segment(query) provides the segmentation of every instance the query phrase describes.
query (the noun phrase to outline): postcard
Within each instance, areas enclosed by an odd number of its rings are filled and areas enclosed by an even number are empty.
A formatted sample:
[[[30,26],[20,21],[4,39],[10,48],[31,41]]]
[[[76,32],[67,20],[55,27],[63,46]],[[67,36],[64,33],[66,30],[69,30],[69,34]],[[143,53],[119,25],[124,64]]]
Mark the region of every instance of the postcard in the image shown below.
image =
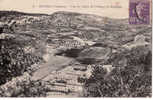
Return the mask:
[[[0,98],[11,97],[20,98],[24,97],[29,98],[27,97],[62,98],[97,98],[95,97],[104,98],[112,97],[123,98],[131,98],[135,97],[152,98],[152,0],[0,0]]]

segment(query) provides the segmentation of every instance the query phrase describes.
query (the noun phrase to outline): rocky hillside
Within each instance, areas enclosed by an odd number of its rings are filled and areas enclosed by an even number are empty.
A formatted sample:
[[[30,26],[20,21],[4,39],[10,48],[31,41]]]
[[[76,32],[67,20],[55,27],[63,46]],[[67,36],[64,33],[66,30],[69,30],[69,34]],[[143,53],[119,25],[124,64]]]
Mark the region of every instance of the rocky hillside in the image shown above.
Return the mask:
[[[0,42],[9,40],[14,41],[22,46],[22,55],[11,48],[11,43],[14,45],[14,42],[9,42],[8,46],[7,43],[5,49],[1,46],[0,54],[8,53],[8,57],[5,58],[4,56],[0,55],[0,57],[7,59],[12,64],[14,60],[16,65],[19,63],[19,74],[15,75],[16,76],[12,75],[13,71],[16,67],[6,65],[8,70],[4,72],[4,66],[0,66],[0,71],[5,73],[0,74],[4,76],[9,73],[9,77],[6,78],[4,77],[0,79],[5,80],[0,83],[4,85],[13,78],[20,76],[22,77],[23,73],[28,71],[30,67],[30,70],[35,70],[27,77],[34,77],[35,73],[39,76],[48,78],[53,77],[52,71],[62,72],[59,77],[56,77],[55,80],[58,80],[63,74],[67,75],[67,72],[77,73],[75,66],[75,62],[80,64],[79,70],[81,70],[88,66],[92,64],[93,72],[92,75],[87,78],[83,77],[83,83],[82,78],[78,80],[74,74],[72,78],[75,83],[80,84],[78,81],[82,81],[81,86],[81,91],[76,91],[81,93],[84,92],[84,96],[109,96],[150,96],[150,93],[146,95],[139,95],[137,92],[139,91],[129,90],[129,95],[120,94],[120,90],[117,86],[112,94],[107,94],[103,89],[108,88],[100,88],[102,92],[98,94],[92,92],[98,91],[95,84],[91,82],[94,78],[98,76],[98,81],[103,85],[107,82],[111,84],[110,86],[114,86],[111,82],[113,76],[119,78],[119,75],[115,76],[113,72],[111,75],[105,74],[110,78],[110,82],[104,79],[108,79],[103,76],[103,69],[109,72],[114,71],[120,71],[120,67],[123,66],[123,71],[130,71],[136,68],[136,71],[142,74],[136,73],[143,77],[148,77],[149,81],[151,74],[146,76],[146,72],[151,69],[146,59],[151,59],[146,55],[153,54],[149,51],[151,50],[151,45],[152,25],[128,25],[128,19],[112,19],[107,17],[103,17],[95,15],[61,11],[54,13],[50,15],[44,14],[31,14],[13,11],[0,11],[0,22],[4,24],[3,31],[0,35]],[[45,96],[45,92],[41,95],[42,91],[38,92],[41,94],[32,94],[33,90],[28,90],[32,92],[24,94],[26,90],[23,90],[22,96]],[[69,90],[67,91],[74,90],[66,83],[69,83],[69,79],[64,83]],[[39,68],[32,68],[34,63],[29,61],[39,62],[37,66]],[[49,85],[49,94],[53,94],[52,88],[55,86]],[[13,57],[11,56],[18,54],[22,58],[21,62],[18,62],[20,57]],[[31,83],[26,84],[26,87],[31,87],[31,85],[35,83],[32,79]],[[146,79],[147,88],[151,87],[150,83]],[[138,69],[139,64],[141,64],[142,73]],[[24,71],[21,70],[20,63],[24,66]],[[24,59],[26,54],[29,54],[26,61]],[[95,89],[95,91],[88,90],[90,87]],[[71,93],[65,94],[64,91],[64,95],[72,96]],[[37,58],[39,58],[44,62],[37,61]],[[99,65],[103,67],[99,69],[99,67],[93,67],[94,66],[99,66]],[[53,92],[60,88],[57,86]],[[15,46],[15,49],[19,50],[18,46]],[[0,65],[5,64],[2,60]],[[122,84],[124,89],[127,85]],[[25,63],[30,63],[27,67]],[[40,83],[45,81],[40,79]],[[146,65],[147,67],[145,70],[143,69]],[[116,83],[121,80],[115,80]],[[84,75],[85,70],[79,74],[83,73]],[[128,73],[127,77],[131,77]],[[75,97],[77,94],[75,92]],[[136,93],[135,95],[131,93]],[[141,80],[140,83],[137,84],[141,84]],[[151,91],[148,89],[149,92]],[[3,93],[0,94],[3,95]]]

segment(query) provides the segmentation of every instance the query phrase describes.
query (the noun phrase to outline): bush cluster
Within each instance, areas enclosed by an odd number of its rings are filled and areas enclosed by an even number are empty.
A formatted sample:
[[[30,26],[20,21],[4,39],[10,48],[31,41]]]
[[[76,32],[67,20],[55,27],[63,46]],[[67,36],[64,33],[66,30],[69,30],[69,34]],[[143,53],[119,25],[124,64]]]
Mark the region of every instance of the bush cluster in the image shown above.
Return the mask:
[[[44,83],[40,81],[30,81],[28,84],[24,83],[22,83],[20,84],[21,88],[20,94],[16,95],[12,95],[12,96],[17,97],[45,97],[46,96],[46,92],[49,90],[45,87],[45,83]]]
[[[144,47],[135,47],[137,48],[133,48],[131,51],[125,52],[121,52],[117,54],[113,55],[113,57],[110,57],[109,61],[107,61],[115,67],[109,74],[108,74],[104,68],[98,65],[94,66],[94,69],[91,77],[87,80],[85,84],[84,95],[88,97],[151,97],[152,93],[152,85],[151,64],[151,58],[152,54],[150,50],[148,48]],[[124,64],[118,62],[122,62],[124,59]],[[125,61],[126,58],[126,63]]]
[[[27,72],[28,67],[29,67],[33,64],[40,61],[41,59],[41,58],[36,56],[32,54],[25,53],[23,49],[24,48],[22,44],[20,42],[13,39],[7,39],[3,40],[0,40],[0,85],[6,83],[6,82],[11,80],[14,77],[22,75],[26,70]]]

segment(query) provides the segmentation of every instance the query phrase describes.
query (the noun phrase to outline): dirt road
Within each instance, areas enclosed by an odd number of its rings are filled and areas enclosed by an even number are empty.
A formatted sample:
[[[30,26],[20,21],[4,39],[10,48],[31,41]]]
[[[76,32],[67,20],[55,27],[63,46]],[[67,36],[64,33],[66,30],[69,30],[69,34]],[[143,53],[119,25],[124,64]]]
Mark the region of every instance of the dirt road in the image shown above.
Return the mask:
[[[49,58],[48,62],[44,63],[45,64],[40,65],[40,67],[37,71],[33,73],[32,79],[35,80],[39,80],[47,76],[53,71],[55,71],[61,69],[70,64],[73,60],[73,59],[61,56],[56,56],[50,55]]]

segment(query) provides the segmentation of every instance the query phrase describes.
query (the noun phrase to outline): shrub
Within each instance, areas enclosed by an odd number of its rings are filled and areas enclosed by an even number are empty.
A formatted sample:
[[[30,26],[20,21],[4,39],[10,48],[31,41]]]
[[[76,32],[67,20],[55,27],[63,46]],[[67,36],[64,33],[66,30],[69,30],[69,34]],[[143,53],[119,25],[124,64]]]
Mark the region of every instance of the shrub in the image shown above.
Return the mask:
[[[117,68],[112,69],[114,70],[108,74],[101,66],[94,66],[94,70],[91,77],[87,80],[84,86],[85,90],[84,95],[88,97],[88,96],[91,97],[151,97],[152,91],[152,85],[151,64],[151,52],[148,48],[144,47],[136,47],[138,48],[134,48],[130,51],[125,53],[122,52],[113,56],[109,62],[110,63]],[[125,66],[119,65],[121,63],[117,63],[123,60],[122,58],[127,60],[126,64]],[[121,57],[121,58],[117,58],[120,57]]]
[[[39,81],[31,81],[27,84],[25,83],[21,83],[20,85],[21,89],[20,94],[16,95],[11,95],[14,97],[45,97],[46,95],[47,88],[45,88],[45,84],[43,82]]]
[[[6,82],[11,80],[13,76],[14,77],[15,77],[23,74],[27,69],[29,67],[33,64],[40,61],[42,59],[38,57],[37,57],[34,55],[30,54],[26,54],[23,49],[23,45],[20,42],[13,39],[6,39],[4,40],[0,40],[0,46],[1,44],[0,49],[0,85],[6,83]]]

